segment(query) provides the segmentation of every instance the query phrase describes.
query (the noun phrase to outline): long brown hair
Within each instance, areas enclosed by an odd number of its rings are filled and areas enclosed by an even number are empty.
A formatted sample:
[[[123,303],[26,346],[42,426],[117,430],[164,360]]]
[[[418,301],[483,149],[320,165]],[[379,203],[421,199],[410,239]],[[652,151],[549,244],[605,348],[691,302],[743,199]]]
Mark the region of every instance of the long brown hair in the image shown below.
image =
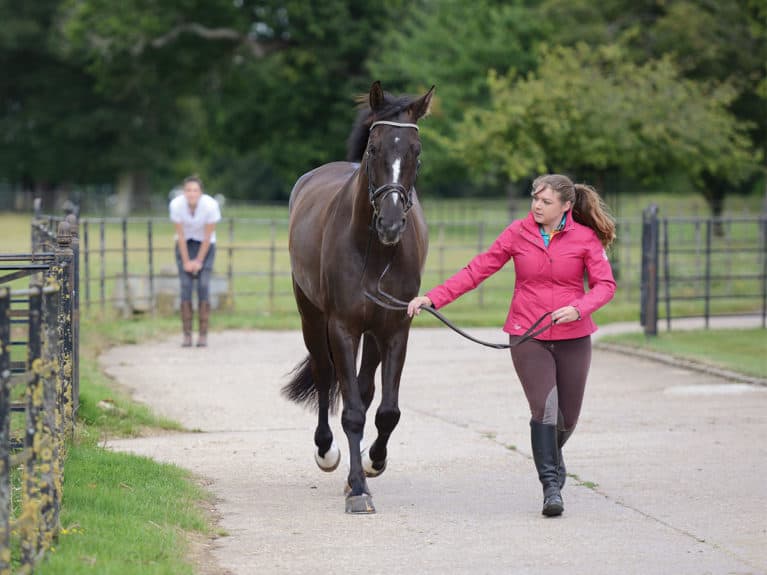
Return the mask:
[[[557,194],[563,203],[568,201],[572,203],[572,216],[575,221],[594,230],[604,247],[608,247],[616,239],[616,229],[615,224],[602,199],[594,187],[584,184],[575,184],[566,176],[558,174],[548,174],[537,177],[533,183],[533,195],[543,187],[549,187]]]

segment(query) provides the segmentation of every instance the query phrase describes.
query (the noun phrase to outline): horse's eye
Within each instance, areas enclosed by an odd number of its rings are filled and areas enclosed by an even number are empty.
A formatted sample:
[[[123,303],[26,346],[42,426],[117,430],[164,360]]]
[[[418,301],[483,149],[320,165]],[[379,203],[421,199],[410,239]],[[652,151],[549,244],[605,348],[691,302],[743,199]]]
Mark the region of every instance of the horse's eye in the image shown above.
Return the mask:
[[[370,157],[374,157],[376,153],[376,149],[374,145],[373,147],[372,145],[368,147],[368,154]]]

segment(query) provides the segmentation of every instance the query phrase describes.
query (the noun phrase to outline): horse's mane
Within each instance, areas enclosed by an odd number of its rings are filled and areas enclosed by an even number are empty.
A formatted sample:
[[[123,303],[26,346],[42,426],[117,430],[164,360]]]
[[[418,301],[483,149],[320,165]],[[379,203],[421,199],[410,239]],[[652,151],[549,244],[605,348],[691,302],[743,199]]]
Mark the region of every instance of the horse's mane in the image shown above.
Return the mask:
[[[361,107],[358,113],[351,132],[347,140],[347,161],[360,163],[367,144],[370,127],[374,121],[391,119],[397,116],[411,105],[417,99],[410,96],[394,96],[384,91],[384,104],[374,113],[370,108],[368,102],[369,94],[362,94],[355,99]]]

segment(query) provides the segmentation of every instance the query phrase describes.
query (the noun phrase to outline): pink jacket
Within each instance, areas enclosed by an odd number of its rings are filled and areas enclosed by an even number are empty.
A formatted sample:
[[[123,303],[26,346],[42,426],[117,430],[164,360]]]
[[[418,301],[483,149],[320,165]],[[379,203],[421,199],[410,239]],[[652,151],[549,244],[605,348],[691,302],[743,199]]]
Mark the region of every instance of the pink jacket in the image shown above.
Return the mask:
[[[596,331],[596,326],[590,315],[612,299],[616,286],[606,252],[594,231],[590,228],[573,221],[569,214],[564,229],[552,237],[547,249],[531,213],[526,218],[512,222],[485,252],[478,255],[465,267],[443,283],[426,293],[438,310],[474,288],[506,264],[510,259],[514,260],[516,279],[509,312],[503,330],[511,335],[521,335],[544,313],[569,305],[576,306],[581,315],[581,320],[553,326],[535,338],[543,340],[572,339],[588,335]],[[589,292],[584,290],[584,278],[588,274]]]

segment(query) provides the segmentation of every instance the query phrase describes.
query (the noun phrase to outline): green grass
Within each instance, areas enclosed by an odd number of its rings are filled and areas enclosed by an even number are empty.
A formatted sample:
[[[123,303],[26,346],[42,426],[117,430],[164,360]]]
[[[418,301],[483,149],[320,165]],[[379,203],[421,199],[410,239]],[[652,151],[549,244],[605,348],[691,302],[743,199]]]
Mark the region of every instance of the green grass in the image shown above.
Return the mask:
[[[741,330],[717,330],[679,331],[660,334],[652,338],[640,333],[604,337],[600,341],[630,346],[654,351],[711,365],[762,378],[767,378],[767,330],[759,329],[745,329]]]
[[[210,497],[187,471],[174,466],[157,463],[147,458],[108,451],[102,447],[106,438],[145,435],[182,429],[178,423],[156,416],[150,409],[131,400],[128,393],[120,389],[98,369],[97,354],[112,345],[142,341],[165,334],[177,325],[168,318],[158,318],[151,321],[125,320],[100,323],[86,319],[81,325],[80,409],[76,437],[69,443],[64,472],[63,500],[60,521],[63,531],[34,572],[45,575],[96,574],[133,575],[192,574],[196,571],[189,559],[190,537],[211,537],[214,531],[211,520],[203,510]],[[13,475],[14,514],[20,512],[20,475],[17,469]],[[18,537],[13,536],[14,558],[19,560]],[[22,418],[13,418],[14,427],[23,424]],[[99,406],[102,402],[110,405],[110,410]]]
[[[207,534],[210,528],[199,504],[207,495],[190,480],[188,473],[174,466],[158,464],[150,459],[108,451],[89,443],[80,442],[70,448],[66,464],[63,506],[61,516],[62,530],[59,541],[36,570],[40,575],[72,574],[129,575],[194,574],[194,569],[185,558],[188,532]]]

